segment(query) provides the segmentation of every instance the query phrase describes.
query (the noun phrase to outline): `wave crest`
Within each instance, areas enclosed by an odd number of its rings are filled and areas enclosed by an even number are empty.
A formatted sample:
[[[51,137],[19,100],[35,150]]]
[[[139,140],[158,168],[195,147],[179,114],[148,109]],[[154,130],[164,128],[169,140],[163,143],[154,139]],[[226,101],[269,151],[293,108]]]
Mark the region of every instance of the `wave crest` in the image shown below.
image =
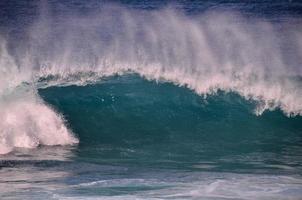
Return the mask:
[[[260,114],[265,110],[280,108],[287,116],[302,115],[302,99],[301,80],[297,80],[302,76],[301,60],[302,46],[302,24],[299,19],[282,22],[275,24],[266,20],[253,18],[248,19],[237,13],[223,12],[204,13],[196,16],[187,16],[177,11],[169,9],[150,11],[141,11],[128,9],[116,6],[105,6],[99,12],[85,17],[73,14],[57,18],[53,16],[45,15],[30,28],[30,40],[25,52],[27,56],[24,64],[24,54],[21,50],[16,52],[15,57],[22,64],[21,68],[31,68],[32,73],[37,77],[43,77],[54,76],[61,77],[61,83],[65,81],[76,84],[85,83],[104,76],[131,71],[139,74],[149,79],[169,81],[179,85],[184,85],[202,95],[208,95],[220,90],[237,92],[247,99],[256,100],[260,103],[255,113]]]

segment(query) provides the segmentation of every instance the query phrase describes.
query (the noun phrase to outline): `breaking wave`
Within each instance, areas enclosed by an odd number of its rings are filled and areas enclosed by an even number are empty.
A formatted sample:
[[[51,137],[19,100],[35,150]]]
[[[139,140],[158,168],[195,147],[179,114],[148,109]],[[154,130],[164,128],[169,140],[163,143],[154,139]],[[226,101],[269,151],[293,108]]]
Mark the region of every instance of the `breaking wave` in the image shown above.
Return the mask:
[[[17,33],[23,37],[16,38],[8,34],[1,34],[0,49],[0,154],[7,153],[18,147],[35,147],[39,145],[60,145],[77,143],[78,141],[64,124],[64,118],[48,105],[44,103],[37,93],[38,89],[52,86],[81,85],[92,84],[106,77],[117,74],[136,73],[149,80],[154,80],[158,82],[170,82],[179,86],[184,86],[204,97],[215,94],[219,91],[234,92],[246,99],[257,102],[255,114],[260,115],[266,110],[280,109],[287,117],[302,116],[302,83],[301,79],[302,71],[301,62],[302,48],[302,23],[298,18],[276,24],[263,19],[251,18],[246,18],[238,13],[222,12],[209,12],[197,15],[191,16],[169,8],[149,11],[142,11],[115,6],[106,6],[92,14],[84,16],[77,13],[55,16],[43,5],[37,21]]]

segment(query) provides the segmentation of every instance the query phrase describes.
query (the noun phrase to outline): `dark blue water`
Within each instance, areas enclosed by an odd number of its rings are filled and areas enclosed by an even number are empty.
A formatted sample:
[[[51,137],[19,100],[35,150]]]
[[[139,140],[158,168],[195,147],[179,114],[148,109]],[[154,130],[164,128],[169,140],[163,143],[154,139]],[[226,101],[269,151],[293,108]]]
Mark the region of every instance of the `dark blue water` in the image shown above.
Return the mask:
[[[302,199],[302,140],[301,43],[302,30],[301,26],[302,4],[298,1],[89,1],[4,1],[0,2],[0,40],[2,47],[0,53],[0,119],[0,150],[10,148],[5,154],[0,154],[0,199],[6,199],[298,199]],[[58,130],[63,127],[80,142],[61,141]],[[50,108],[54,115],[47,113],[43,106]],[[48,138],[44,134],[54,134]],[[57,126],[53,130],[48,126]]]

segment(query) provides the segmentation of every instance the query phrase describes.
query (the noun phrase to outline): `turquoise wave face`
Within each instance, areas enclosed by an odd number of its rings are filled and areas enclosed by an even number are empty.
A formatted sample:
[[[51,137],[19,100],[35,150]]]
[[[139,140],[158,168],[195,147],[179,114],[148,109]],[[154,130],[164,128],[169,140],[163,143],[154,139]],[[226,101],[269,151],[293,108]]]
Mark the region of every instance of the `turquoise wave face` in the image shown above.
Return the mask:
[[[67,124],[79,139],[80,143],[76,151],[77,159],[92,162],[114,164],[147,165],[167,168],[187,168],[199,170],[249,172],[258,173],[266,173],[276,169],[279,173],[296,172],[301,173],[302,161],[301,157],[302,153],[300,147],[302,139],[302,116],[288,118],[280,111],[269,111],[260,116],[254,115],[255,102],[245,100],[236,94],[220,92],[214,96],[201,97],[186,88],[176,86],[170,83],[158,83],[146,80],[136,75],[125,75],[106,78],[97,84],[82,86],[52,87],[45,89],[40,89],[39,93],[43,99],[65,117]]]

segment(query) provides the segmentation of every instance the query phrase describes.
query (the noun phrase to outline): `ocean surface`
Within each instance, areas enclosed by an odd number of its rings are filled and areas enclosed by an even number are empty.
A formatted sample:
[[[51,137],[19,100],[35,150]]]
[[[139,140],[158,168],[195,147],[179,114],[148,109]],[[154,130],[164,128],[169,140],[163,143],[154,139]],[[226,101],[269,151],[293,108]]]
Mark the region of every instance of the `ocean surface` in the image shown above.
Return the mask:
[[[0,0],[0,199],[185,199],[218,200],[302,200],[302,2],[298,0],[285,0],[241,1],[237,0],[189,1],[147,1],[131,0],[127,1],[75,0]]]

